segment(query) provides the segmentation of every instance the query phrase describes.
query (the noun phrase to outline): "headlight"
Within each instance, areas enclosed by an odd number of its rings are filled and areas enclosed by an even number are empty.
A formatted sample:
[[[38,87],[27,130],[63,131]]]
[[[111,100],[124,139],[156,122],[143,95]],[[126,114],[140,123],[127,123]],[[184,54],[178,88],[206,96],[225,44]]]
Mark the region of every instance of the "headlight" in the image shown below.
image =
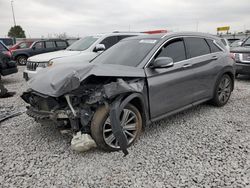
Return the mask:
[[[236,53],[234,54],[235,58],[236,61],[240,61],[241,58],[239,58],[243,56],[242,55],[241,53]]]
[[[49,65],[48,64],[47,62],[40,62],[40,64],[39,62],[37,66],[40,67],[45,68]]]
[[[47,66],[50,67],[53,65],[53,61],[51,60],[49,61]]]

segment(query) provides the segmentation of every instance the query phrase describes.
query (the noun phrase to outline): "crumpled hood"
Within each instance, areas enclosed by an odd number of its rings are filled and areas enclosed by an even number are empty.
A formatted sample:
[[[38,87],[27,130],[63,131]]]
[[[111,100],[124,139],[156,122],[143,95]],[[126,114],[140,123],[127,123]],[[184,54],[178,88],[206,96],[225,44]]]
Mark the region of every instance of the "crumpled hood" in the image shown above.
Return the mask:
[[[58,51],[46,53],[41,54],[33,56],[28,59],[29,61],[38,62],[47,62],[53,59],[64,57],[73,56],[81,53],[81,51],[73,51],[65,50],[62,50]]]
[[[231,48],[231,50],[230,51],[234,53],[250,53],[250,47],[234,47],[236,48]]]
[[[142,77],[146,77],[143,69],[135,67],[109,64],[94,64],[88,63],[90,64],[69,63],[71,64],[62,64],[51,68],[47,68],[39,72],[37,76],[33,78],[29,81],[29,85],[31,89],[40,93],[46,95],[54,97],[58,97],[79,87],[81,82],[85,79],[92,75],[97,76],[117,77],[121,78],[128,77],[133,77],[137,78]]]

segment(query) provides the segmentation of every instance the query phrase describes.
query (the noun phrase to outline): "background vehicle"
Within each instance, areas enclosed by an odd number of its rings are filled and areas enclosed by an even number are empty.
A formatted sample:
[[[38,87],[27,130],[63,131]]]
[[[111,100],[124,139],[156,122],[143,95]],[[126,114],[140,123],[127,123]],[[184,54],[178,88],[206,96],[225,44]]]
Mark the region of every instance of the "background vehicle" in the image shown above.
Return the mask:
[[[40,74],[30,81],[30,89],[21,96],[29,105],[27,113],[38,121],[45,119],[57,122],[59,126],[68,121],[74,131],[81,131],[92,136],[98,146],[105,150],[112,151],[122,149],[126,155],[126,148],[132,144],[139,136],[143,125],[153,122],[206,101],[210,101],[217,106],[224,106],[229,99],[234,86],[235,62],[219,38],[204,33],[174,33],[163,35],[149,35],[127,38],[112,47],[94,59],[91,64],[69,64],[54,66]]]
[[[75,42],[71,45],[65,50],[56,52],[42,54],[40,55],[34,56],[28,59],[27,65],[24,71],[24,78],[27,80],[33,77],[41,70],[49,65],[52,65],[60,63],[67,63],[78,62],[80,63],[89,61],[96,57],[99,53],[109,48],[123,39],[129,37],[140,35],[146,35],[141,33],[125,33],[113,32],[115,33],[102,34],[87,36]]]
[[[28,40],[20,42],[19,42],[8,49],[11,51],[13,51],[19,49],[23,49],[28,48],[32,45],[34,41],[32,40]]]
[[[6,45],[8,47],[10,47],[14,45],[14,42],[12,38],[0,38],[0,41],[2,41],[2,43]]]
[[[236,76],[240,74],[243,74],[250,75],[250,37],[248,37],[248,38],[244,40],[245,41],[240,43],[242,43],[241,46],[237,47],[231,48],[231,52],[234,53],[236,61]]]
[[[68,47],[68,45],[67,41],[60,39],[50,39],[46,40],[42,40],[36,41],[28,48],[22,49],[20,49],[13,51],[13,59],[16,60],[19,65],[26,65],[27,59],[32,56],[35,55],[43,53],[56,51],[61,50],[62,50]]]
[[[221,38],[221,41],[225,46],[228,51],[230,51],[230,45],[229,41],[225,38]]]
[[[3,76],[9,75],[15,73],[19,72],[18,71],[16,64],[14,61],[11,61],[11,58],[7,55],[1,52],[0,53],[0,79],[2,75]]]
[[[0,53],[2,53],[6,55],[10,58],[12,58],[12,54],[10,50],[9,50],[7,46],[0,41]]]

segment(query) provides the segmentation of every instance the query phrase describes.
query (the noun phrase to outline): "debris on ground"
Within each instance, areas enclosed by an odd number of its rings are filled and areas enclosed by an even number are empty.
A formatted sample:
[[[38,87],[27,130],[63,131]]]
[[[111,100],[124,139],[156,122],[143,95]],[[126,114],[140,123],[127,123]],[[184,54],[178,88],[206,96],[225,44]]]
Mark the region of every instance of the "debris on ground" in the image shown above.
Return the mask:
[[[71,148],[76,151],[80,152],[84,152],[96,147],[97,147],[95,142],[89,134],[82,134],[79,130],[76,135],[74,135],[72,140],[71,141]]]

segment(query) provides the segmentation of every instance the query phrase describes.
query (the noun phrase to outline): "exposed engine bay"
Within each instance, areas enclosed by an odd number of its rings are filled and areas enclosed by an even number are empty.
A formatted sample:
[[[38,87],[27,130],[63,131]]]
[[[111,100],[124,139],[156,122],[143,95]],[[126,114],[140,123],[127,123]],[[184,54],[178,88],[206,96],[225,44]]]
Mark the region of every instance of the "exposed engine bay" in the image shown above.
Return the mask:
[[[105,77],[90,76],[80,84],[80,86],[76,89],[66,93],[58,97],[56,97],[45,95],[31,89],[23,93],[22,99],[30,105],[27,108],[27,114],[32,117],[38,122],[48,121],[52,121],[60,127],[64,127],[67,126],[71,128],[75,134],[79,132],[90,135],[91,122],[96,111],[100,106],[104,106],[109,110],[111,125],[112,123],[112,130],[114,135],[118,141],[120,147],[126,156],[128,153],[127,149],[128,145],[128,141],[122,130],[120,120],[120,115],[124,106],[128,104],[131,100],[137,96],[141,97],[140,93],[144,92],[145,89],[144,78],[127,78]]]

